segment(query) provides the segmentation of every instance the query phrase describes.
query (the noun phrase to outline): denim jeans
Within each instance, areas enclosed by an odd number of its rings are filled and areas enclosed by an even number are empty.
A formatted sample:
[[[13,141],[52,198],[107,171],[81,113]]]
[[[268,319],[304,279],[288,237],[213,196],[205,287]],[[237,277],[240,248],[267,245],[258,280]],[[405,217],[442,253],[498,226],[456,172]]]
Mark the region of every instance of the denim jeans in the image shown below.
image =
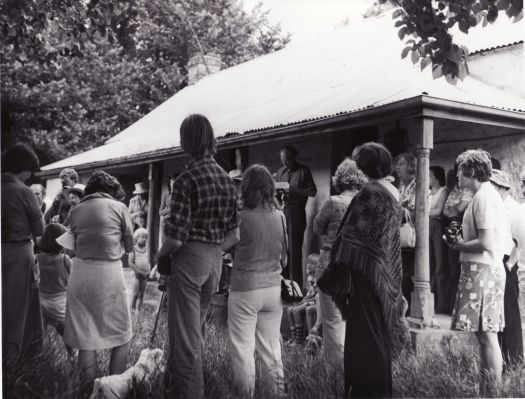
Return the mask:
[[[168,315],[169,349],[168,361],[165,373],[164,383],[165,397],[170,398],[204,398],[204,387],[202,367],[202,360],[205,337],[205,317],[213,295],[217,287],[222,260],[220,246],[212,244],[197,242],[188,242],[176,251],[171,262],[171,270],[167,285],[168,289]]]

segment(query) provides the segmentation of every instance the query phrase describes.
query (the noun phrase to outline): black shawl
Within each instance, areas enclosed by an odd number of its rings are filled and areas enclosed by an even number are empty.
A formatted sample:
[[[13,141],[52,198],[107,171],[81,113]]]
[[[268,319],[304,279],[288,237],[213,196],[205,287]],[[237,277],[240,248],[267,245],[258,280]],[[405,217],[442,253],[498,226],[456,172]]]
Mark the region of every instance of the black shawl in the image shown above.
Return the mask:
[[[346,316],[346,303],[352,292],[352,272],[361,273],[370,282],[381,305],[384,318],[392,340],[401,334],[406,336],[408,332],[404,319],[405,303],[403,299],[401,290],[402,274],[399,228],[401,221],[401,209],[396,200],[381,183],[373,181],[367,184],[353,199],[340,225],[336,240],[331,251],[330,262],[327,269],[318,282],[318,287],[327,294],[333,296],[344,317]]]

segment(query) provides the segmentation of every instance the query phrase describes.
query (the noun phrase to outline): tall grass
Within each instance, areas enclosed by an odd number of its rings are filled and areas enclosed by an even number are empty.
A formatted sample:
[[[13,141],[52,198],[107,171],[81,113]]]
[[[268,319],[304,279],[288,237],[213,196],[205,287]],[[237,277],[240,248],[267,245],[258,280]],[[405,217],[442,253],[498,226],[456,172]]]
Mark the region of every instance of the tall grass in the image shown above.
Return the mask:
[[[478,397],[479,387],[479,377],[478,356],[465,348],[459,352],[435,353],[428,351],[417,356],[409,352],[403,353],[393,364],[394,397],[420,397],[424,398],[447,397]],[[43,351],[15,372],[4,376],[4,398],[82,398],[90,395],[81,384],[76,359],[67,357],[61,338],[49,327]],[[308,355],[301,346],[292,347],[284,345],[283,352],[286,390],[288,398],[343,398],[343,362],[326,358],[321,354],[314,356]],[[204,357],[204,376],[206,393],[208,398],[237,398],[231,388],[232,377],[229,357],[227,331],[209,324]],[[141,350],[149,346],[149,337],[154,321],[154,308],[146,304],[138,318],[134,319],[134,334],[129,357],[129,366],[136,362]],[[500,397],[525,397],[525,368],[521,364],[513,368],[506,370],[501,387],[494,394]],[[152,380],[136,384],[131,394],[131,398],[162,398],[162,376],[159,372]],[[167,334],[166,317],[162,314],[154,346],[167,351]],[[99,354],[99,376],[108,372],[108,350]],[[256,398],[267,398],[257,385]],[[256,361],[258,375],[259,367]]]

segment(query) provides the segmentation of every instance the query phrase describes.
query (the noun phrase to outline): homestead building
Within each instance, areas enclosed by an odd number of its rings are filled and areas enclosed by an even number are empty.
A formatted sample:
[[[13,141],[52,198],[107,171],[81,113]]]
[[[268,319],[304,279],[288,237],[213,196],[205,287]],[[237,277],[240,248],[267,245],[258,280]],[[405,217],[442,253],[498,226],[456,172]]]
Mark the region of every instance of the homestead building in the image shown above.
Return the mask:
[[[362,142],[375,141],[385,144],[395,155],[407,150],[414,152],[418,158],[416,231],[417,235],[415,287],[419,299],[411,308],[412,316],[426,324],[433,313],[430,299],[428,245],[428,203],[422,200],[428,194],[428,165],[433,164],[451,168],[457,155],[468,148],[484,148],[501,161],[502,169],[509,173],[515,188],[512,192],[519,198],[519,174],[525,167],[525,102],[523,40],[524,21],[513,24],[502,16],[494,25],[472,29],[469,35],[454,33],[455,40],[470,49],[469,76],[453,85],[443,78],[433,79],[431,65],[423,70],[408,57],[402,60],[400,54],[405,45],[399,39],[389,12],[355,25],[334,30],[307,43],[292,46],[221,71],[220,60],[214,55],[196,55],[188,65],[189,84],[151,112],[101,146],[42,167],[50,196],[59,188],[58,172],[65,167],[75,167],[84,183],[93,170],[103,169],[119,178],[130,198],[134,183],[146,180],[149,184],[149,215],[157,215],[161,196],[171,172],[183,170],[186,161],[181,150],[178,128],[189,113],[202,113],[212,121],[219,144],[217,160],[227,171],[256,163],[266,164],[273,173],[280,166],[278,151],[284,144],[294,145],[299,151],[299,161],[310,167],[318,190],[317,196],[308,200],[307,211],[308,224],[303,249],[304,255],[319,249],[318,238],[312,233],[311,221],[330,194],[330,178],[340,161]],[[157,238],[159,220],[149,217],[148,228]],[[159,245],[152,239],[151,252]]]

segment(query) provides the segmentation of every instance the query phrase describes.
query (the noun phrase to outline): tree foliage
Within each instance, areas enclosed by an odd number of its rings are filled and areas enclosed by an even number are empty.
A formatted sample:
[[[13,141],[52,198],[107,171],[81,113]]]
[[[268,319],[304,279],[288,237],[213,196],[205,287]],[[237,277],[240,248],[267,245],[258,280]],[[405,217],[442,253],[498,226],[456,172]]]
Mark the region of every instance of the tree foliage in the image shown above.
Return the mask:
[[[405,40],[406,47],[402,51],[401,55],[403,59],[409,56],[414,64],[419,63],[421,70],[431,64],[434,78],[444,75],[450,83],[455,83],[458,78],[462,80],[468,73],[467,61],[469,52],[467,48],[454,43],[450,29],[457,26],[461,32],[467,34],[471,28],[480,25],[485,26],[489,23],[495,23],[501,11],[515,22],[523,17],[523,0],[379,0],[380,3],[390,2],[397,6],[392,15],[395,20],[395,26],[399,28],[398,35],[401,40]]]
[[[2,41],[1,56],[2,146],[21,140],[28,142],[36,149],[44,164],[96,147],[140,118],[186,85],[186,65],[190,57],[199,51],[219,53],[226,67],[281,48],[288,42],[289,36],[282,33],[279,26],[269,24],[265,14],[260,7],[247,14],[235,0],[127,0],[107,2],[95,0],[5,0],[2,5],[0,37]]]

